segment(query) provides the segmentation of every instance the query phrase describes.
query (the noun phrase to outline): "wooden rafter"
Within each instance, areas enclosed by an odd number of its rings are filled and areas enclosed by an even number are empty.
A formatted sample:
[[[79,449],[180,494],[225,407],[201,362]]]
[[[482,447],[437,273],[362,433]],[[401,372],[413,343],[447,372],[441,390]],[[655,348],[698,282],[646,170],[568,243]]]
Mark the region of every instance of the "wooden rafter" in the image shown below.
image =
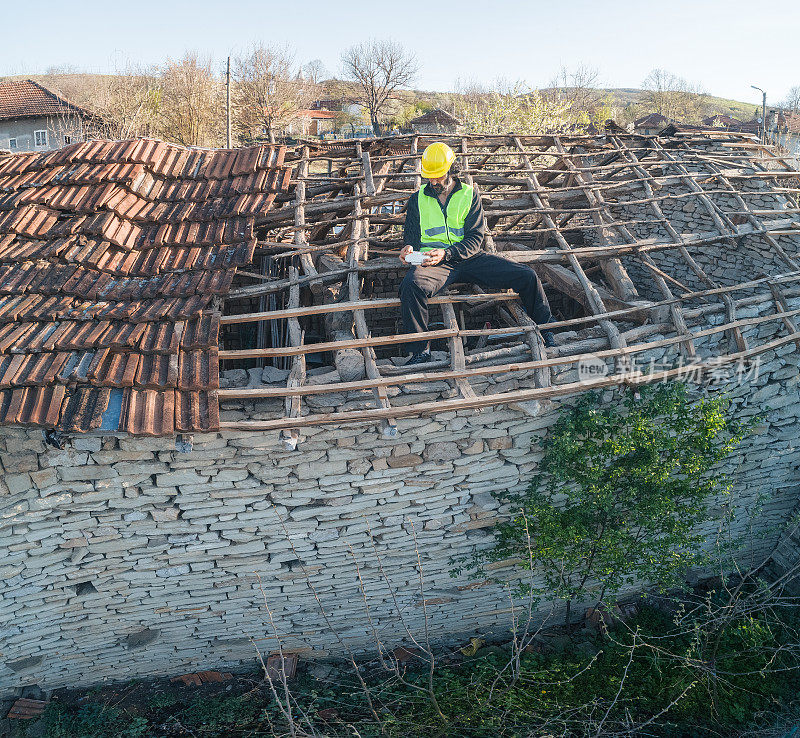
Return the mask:
[[[353,420],[348,412],[304,417],[300,399],[308,394],[371,389],[375,406],[363,416],[395,428],[394,419],[433,411],[424,403],[392,407],[387,390],[405,382],[449,380],[460,396],[437,403],[437,410],[481,407],[499,402],[495,396],[479,395],[469,379],[499,372],[525,372],[529,388],[502,395],[508,403],[564,394],[552,367],[574,365],[590,352],[617,364],[611,385],[631,369],[628,360],[652,348],[676,347],[690,361],[703,363],[700,339],[720,332],[731,337],[730,351],[716,359],[747,359],[769,349],[775,342],[760,343],[754,330],[745,341],[744,329],[773,320],[789,335],[778,339],[800,348],[793,298],[800,295],[800,217],[798,175],[788,160],[737,133],[680,131],[671,139],[625,135],[502,136],[424,135],[346,142],[304,142],[286,158],[295,166],[293,188],[259,219],[258,253],[278,263],[290,258],[288,273],[273,277],[246,269],[239,272],[238,284],[222,298],[230,313],[220,318],[230,331],[243,324],[281,326],[269,344],[219,352],[222,362],[284,357],[292,362],[287,386],[221,391],[221,398],[284,398],[284,417],[257,427],[285,429],[291,442],[303,425]],[[373,311],[397,311],[397,297],[364,298],[360,281],[367,275],[386,288],[403,267],[397,262],[406,203],[420,185],[420,156],[433,140],[445,140],[456,150],[464,181],[478,189],[489,225],[485,248],[537,269],[549,290],[557,289],[583,305],[586,313],[553,322],[553,329],[580,331],[579,337],[545,351],[537,328],[512,293],[442,294],[430,301],[441,306],[444,328],[413,335],[370,329],[366,317],[383,317]],[[773,260],[764,260],[763,278],[722,285],[700,265],[699,254],[738,250],[758,240],[791,271],[777,276]],[[305,383],[305,357],[312,353],[328,357],[354,348],[364,357],[365,379],[311,387]],[[446,341],[450,356],[418,368],[377,361],[376,347],[402,349],[404,344],[422,339]],[[665,214],[693,199],[712,227],[691,233],[682,220]],[[491,306],[508,327],[486,329],[463,324]],[[776,309],[768,315],[740,320],[737,310],[765,299]],[[352,330],[332,330],[330,320],[349,313],[353,315]],[[650,279],[656,287],[657,302],[640,299]],[[757,200],[765,191],[784,201],[766,205]],[[286,297],[270,310],[261,301],[281,294]],[[333,340],[315,335],[321,326],[334,331]],[[724,316],[720,325],[706,326],[716,311]],[[465,340],[479,338],[478,347],[468,349]],[[746,257],[755,261],[763,251],[753,249]],[[695,277],[705,289],[689,289]],[[761,183],[756,189],[745,188],[749,180]],[[770,293],[751,294],[760,286]],[[659,253],[676,256],[656,260]]]

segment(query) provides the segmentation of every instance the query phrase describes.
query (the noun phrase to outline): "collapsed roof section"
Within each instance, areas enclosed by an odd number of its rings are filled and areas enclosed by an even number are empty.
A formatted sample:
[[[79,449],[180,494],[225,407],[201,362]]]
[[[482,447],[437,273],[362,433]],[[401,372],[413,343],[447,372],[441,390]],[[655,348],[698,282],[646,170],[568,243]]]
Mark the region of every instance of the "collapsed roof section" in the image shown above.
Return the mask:
[[[220,424],[226,429],[282,430],[289,445],[296,441],[299,428],[330,423],[383,423],[385,433],[394,434],[398,417],[522,402],[630,381],[629,360],[658,347],[671,347],[692,363],[708,357],[707,340],[713,333],[716,361],[749,359],[775,346],[774,341],[748,342],[736,310],[741,301],[766,294],[776,306],[767,318],[780,334],[778,345],[800,342],[785,296],[798,288],[797,252],[800,241],[797,176],[792,164],[747,135],[717,131],[671,131],[668,138],[609,133],[598,136],[415,136],[331,143],[308,142],[293,152],[292,201],[259,217],[258,272],[239,279],[225,298],[223,366],[250,369],[223,383],[219,396],[235,409]],[[543,280],[556,313],[560,346],[548,350],[514,294],[463,287],[430,301],[442,313],[426,336],[441,348],[430,364],[404,368],[400,356],[406,343],[420,338],[401,333],[396,292],[405,202],[421,184],[420,158],[425,145],[443,139],[457,152],[462,178],[480,189],[487,218],[486,250],[532,266]],[[610,364],[609,375],[576,383],[572,369],[590,353]],[[520,381],[488,389],[480,381],[489,376],[515,377]],[[446,382],[451,391],[433,400],[424,388]],[[396,393],[410,386],[421,388],[417,399]],[[673,369],[657,376],[676,376]]]
[[[194,150],[149,139],[117,142],[95,141],[75,144],[56,151],[0,157],[0,423],[34,425],[76,432],[101,429],[153,436],[214,429],[218,426],[218,301],[229,289],[236,269],[253,261],[255,216],[268,212],[277,193],[286,189],[290,172],[283,164],[284,148],[267,146],[234,150]]]

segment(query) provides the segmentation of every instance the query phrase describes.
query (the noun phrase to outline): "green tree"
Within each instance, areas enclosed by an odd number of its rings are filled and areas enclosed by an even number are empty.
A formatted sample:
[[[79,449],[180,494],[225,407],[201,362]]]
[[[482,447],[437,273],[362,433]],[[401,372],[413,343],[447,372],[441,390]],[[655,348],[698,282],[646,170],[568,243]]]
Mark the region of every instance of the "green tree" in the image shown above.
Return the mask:
[[[732,415],[729,401],[723,397],[692,402],[684,383],[677,382],[615,391],[619,396],[605,403],[597,392],[583,395],[574,406],[565,410],[543,441],[544,455],[539,474],[524,493],[499,498],[508,503],[511,517],[495,527],[497,546],[479,554],[478,562],[514,559],[543,576],[549,597],[566,601],[566,620],[569,624],[572,601],[592,597],[599,603],[640,581],[663,588],[678,582],[689,568],[703,563],[703,536],[696,527],[710,518],[708,500],[713,495],[730,492],[726,477],[715,465],[729,455],[756,421],[740,421]]]

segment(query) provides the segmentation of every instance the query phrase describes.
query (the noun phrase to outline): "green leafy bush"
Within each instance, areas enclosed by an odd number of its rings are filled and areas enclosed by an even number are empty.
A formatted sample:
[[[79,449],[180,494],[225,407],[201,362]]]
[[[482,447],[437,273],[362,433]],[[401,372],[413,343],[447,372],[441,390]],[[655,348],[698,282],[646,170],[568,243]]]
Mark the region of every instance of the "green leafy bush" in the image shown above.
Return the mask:
[[[697,526],[710,519],[709,498],[730,491],[727,479],[716,467],[740,442],[755,421],[743,422],[734,417],[727,398],[691,400],[685,383],[676,382],[615,391],[615,399],[604,403],[599,393],[588,393],[564,411],[542,441],[544,456],[540,469],[525,493],[499,496],[508,506],[511,518],[495,526],[496,546],[480,553],[471,566],[481,570],[483,563],[511,559],[543,576],[545,596],[565,600],[567,623],[573,600],[593,597],[598,603],[639,582],[663,588],[679,583],[687,569],[701,564],[704,556],[703,537]]]

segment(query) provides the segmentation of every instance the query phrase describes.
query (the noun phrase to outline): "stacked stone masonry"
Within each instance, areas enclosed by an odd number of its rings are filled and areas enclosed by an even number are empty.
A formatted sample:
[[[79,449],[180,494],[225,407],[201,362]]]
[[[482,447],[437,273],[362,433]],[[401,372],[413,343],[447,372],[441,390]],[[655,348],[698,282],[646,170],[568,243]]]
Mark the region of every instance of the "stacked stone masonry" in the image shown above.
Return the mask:
[[[510,624],[509,599],[502,585],[450,576],[453,558],[492,544],[489,529],[502,513],[492,492],[525,488],[542,458],[537,439],[556,421],[560,402],[454,412],[398,421],[400,436],[386,439],[376,427],[305,428],[298,452],[283,451],[276,433],[228,432],[194,436],[190,453],[177,451],[174,440],[94,435],[66,438],[62,450],[44,444],[40,430],[2,429],[0,459],[5,473],[0,488],[0,593],[0,695],[34,683],[45,689],[156,675],[173,675],[203,668],[253,666],[257,648],[269,654],[278,644],[311,659],[342,653],[339,637],[358,652],[376,652],[364,600],[381,643],[389,649],[407,640],[405,628],[418,637],[424,627],[424,598],[432,637],[439,642],[506,631]],[[753,544],[741,553],[749,563],[768,553],[778,540],[779,528],[797,504],[800,457],[796,429],[800,412],[798,353],[793,343],[764,354],[740,384],[732,380],[704,391],[729,391],[743,415],[766,411],[766,422],[725,465],[734,482],[732,493],[714,502],[715,518],[704,531],[711,546],[728,505],[737,507],[735,532],[748,535]],[[246,412],[240,402],[222,407],[225,418]],[[424,570],[424,593],[419,590],[417,550]],[[766,302],[748,308],[753,315],[772,309]],[[697,342],[702,354],[716,351],[715,344]],[[496,571],[503,579],[515,576],[511,565]],[[754,339],[760,325],[746,329],[745,338]],[[336,633],[327,627],[320,603]],[[662,348],[655,359],[670,359]]]

